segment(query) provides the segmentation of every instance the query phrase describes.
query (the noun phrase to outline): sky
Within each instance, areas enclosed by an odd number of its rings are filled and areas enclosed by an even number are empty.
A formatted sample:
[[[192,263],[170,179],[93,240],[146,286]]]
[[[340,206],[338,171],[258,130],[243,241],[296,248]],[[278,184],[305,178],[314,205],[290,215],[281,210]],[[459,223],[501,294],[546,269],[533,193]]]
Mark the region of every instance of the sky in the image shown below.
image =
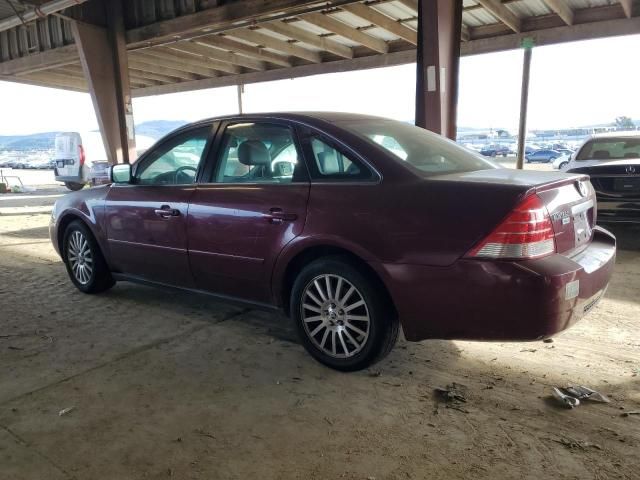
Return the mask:
[[[532,63],[528,123],[529,129],[561,128],[611,122],[622,114],[640,120],[640,35],[570,43],[534,48]],[[415,64],[369,70],[321,75],[244,86],[243,104],[245,112],[300,110],[331,110],[373,114],[405,121],[414,119]],[[460,89],[458,107],[458,125],[462,127],[517,129],[519,110],[522,63],[522,50],[462,57],[460,67]],[[16,135],[50,131],[84,131],[98,127],[90,95],[0,81],[0,135]],[[137,124],[151,120],[193,120],[238,112],[236,87],[220,88],[134,99],[134,116]]]

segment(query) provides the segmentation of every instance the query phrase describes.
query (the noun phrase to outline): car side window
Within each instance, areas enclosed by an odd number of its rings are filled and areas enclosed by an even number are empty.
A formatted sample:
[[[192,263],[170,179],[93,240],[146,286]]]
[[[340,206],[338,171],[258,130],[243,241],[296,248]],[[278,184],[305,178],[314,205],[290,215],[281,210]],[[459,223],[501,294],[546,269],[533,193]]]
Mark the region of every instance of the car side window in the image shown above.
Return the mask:
[[[211,129],[212,127],[208,126],[193,130],[177,136],[164,143],[146,157],[140,169],[135,174],[136,184],[143,185],[176,185],[193,184],[204,152]]]
[[[262,183],[283,184],[305,180],[304,166],[300,160],[293,130],[287,126],[275,123],[261,122],[231,124],[226,127],[220,146],[220,152],[217,170],[215,176],[215,183]]]
[[[311,134],[308,138],[310,148],[312,156],[311,175],[313,179],[327,181],[350,181],[372,179],[373,175],[368,167],[358,160],[335,147],[327,141],[319,136]]]

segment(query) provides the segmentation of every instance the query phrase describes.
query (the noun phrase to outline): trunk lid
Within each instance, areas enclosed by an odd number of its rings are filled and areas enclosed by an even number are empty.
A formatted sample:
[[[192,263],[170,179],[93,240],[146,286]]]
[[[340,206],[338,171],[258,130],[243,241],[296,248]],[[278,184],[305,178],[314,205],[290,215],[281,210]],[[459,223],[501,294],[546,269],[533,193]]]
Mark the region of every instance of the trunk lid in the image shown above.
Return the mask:
[[[591,241],[596,220],[596,202],[595,191],[585,174],[570,174],[553,171],[549,172],[511,169],[504,168],[484,170],[432,177],[433,180],[446,181],[455,181],[474,185],[480,183],[486,185],[486,194],[491,194],[491,187],[499,189],[509,189],[514,193],[513,204],[509,206],[511,211],[523,199],[535,193],[541,199],[549,214],[554,232],[557,253],[567,256],[573,256],[585,248]],[[497,225],[488,225],[486,236]]]

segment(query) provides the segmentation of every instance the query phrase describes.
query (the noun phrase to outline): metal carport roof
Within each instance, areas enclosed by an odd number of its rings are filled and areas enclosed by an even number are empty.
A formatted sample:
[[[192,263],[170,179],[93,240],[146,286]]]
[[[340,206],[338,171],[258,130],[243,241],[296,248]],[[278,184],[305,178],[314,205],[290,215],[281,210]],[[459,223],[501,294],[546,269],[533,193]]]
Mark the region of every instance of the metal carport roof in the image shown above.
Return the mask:
[[[268,2],[253,0],[220,2],[208,0],[133,0],[125,4],[126,43],[129,54],[129,72],[133,96],[139,96],[239,84],[415,62],[417,36],[417,0],[349,0],[309,1],[273,0]],[[524,37],[530,37],[538,45],[624,34],[640,33],[640,8],[636,0],[464,0],[461,53],[465,55],[517,48]],[[88,89],[66,14],[82,21],[82,7],[76,6],[55,15],[47,15],[30,22],[0,32],[0,79],[84,91]],[[14,10],[6,0],[0,0],[0,19],[15,17]],[[14,7],[22,12],[29,12],[33,3],[10,0]]]

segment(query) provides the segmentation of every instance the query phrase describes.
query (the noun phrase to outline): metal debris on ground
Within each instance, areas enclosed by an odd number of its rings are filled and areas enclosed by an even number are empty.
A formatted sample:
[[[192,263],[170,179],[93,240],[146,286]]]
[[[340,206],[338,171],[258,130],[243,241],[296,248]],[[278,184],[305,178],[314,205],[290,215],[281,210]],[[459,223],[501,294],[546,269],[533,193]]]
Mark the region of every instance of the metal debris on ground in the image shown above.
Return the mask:
[[[584,386],[569,386],[567,387],[552,387],[552,396],[557,399],[562,405],[568,408],[574,408],[580,405],[580,400],[588,400],[606,403],[611,402],[606,396],[594,390]]]
[[[630,412],[625,412],[620,415],[623,417],[628,417],[634,415],[640,415],[640,411],[628,411]]]
[[[594,390],[584,386],[571,386],[563,389],[566,393],[570,395],[581,400],[585,400],[586,399],[594,401],[606,403],[610,403],[610,400],[605,396]]]
[[[560,444],[570,449],[579,449],[584,450],[588,448],[594,448],[598,450],[602,450],[602,447],[598,444],[590,442],[581,442],[571,438],[561,438],[557,439],[550,439],[555,442]]]
[[[460,405],[467,402],[467,391],[468,389],[465,385],[454,382],[446,386],[446,388],[437,387],[433,390],[437,400],[446,404],[446,408],[458,410],[464,413],[470,413]]]
[[[59,416],[63,416],[68,414],[74,410],[76,408],[74,407],[68,407],[59,411],[58,414]]]

